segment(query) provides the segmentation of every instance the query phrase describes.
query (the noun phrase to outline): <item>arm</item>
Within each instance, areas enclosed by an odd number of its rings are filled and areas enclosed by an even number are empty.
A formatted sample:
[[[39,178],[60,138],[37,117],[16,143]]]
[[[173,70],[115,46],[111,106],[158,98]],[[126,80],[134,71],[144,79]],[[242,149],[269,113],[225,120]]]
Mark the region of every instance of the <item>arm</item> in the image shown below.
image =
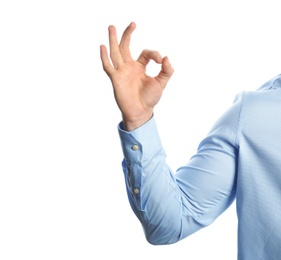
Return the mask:
[[[116,31],[113,26],[109,26],[109,38],[111,63],[108,57],[106,46],[102,45],[100,50],[103,66],[112,83],[116,101],[122,114],[123,121],[119,126],[119,132],[124,156],[123,168],[129,201],[134,212],[143,226],[147,240],[153,244],[167,244],[174,243],[210,224],[231,204],[235,197],[237,145],[236,141],[237,129],[239,118],[240,102],[236,102],[226,114],[218,122],[199,146],[198,151],[187,164],[174,173],[166,163],[166,155],[161,143],[153,114],[153,109],[158,102],[167,83],[173,73],[173,69],[170,64],[167,57],[162,58],[157,51],[144,50],[136,61],[132,59],[129,49],[130,36],[135,28],[135,24],[131,23],[124,32],[119,45],[116,36]],[[145,70],[146,66],[150,60],[162,64],[162,68],[158,75],[153,78],[146,75]]]
[[[161,143],[154,117],[141,127],[131,132],[124,131],[120,123],[119,130],[124,156],[123,167],[128,197],[132,208],[142,225],[148,242],[155,244],[170,244],[178,241],[209,225],[233,203],[236,193],[236,180],[238,149],[238,130],[241,102],[240,98],[231,107],[217,122],[206,137],[199,144],[197,153],[183,166],[174,173],[166,163],[166,155]],[[134,144],[138,145],[139,149],[131,149]],[[173,125],[173,132],[177,133],[177,127]]]

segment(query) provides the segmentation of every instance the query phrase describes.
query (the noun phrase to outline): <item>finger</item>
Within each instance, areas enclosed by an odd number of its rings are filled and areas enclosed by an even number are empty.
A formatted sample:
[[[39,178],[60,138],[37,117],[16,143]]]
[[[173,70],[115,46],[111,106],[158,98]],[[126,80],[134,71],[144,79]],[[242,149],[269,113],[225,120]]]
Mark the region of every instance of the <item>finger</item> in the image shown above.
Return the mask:
[[[106,47],[103,45],[101,45],[100,48],[100,55],[102,63],[103,68],[105,72],[109,75],[115,70],[112,65],[109,59]]]
[[[132,59],[129,47],[130,45],[131,35],[135,29],[136,28],[136,24],[133,22],[132,21],[128,27],[127,27],[122,36],[119,46],[120,51],[124,61],[125,62]]]
[[[160,64],[162,61],[162,56],[158,53],[160,52],[149,50],[143,50],[141,54],[137,60],[140,63],[145,66],[151,61],[149,60],[153,60],[157,63]]]
[[[120,52],[117,37],[116,28],[112,25],[111,24],[108,28],[109,34],[110,55],[110,57],[112,61],[114,67],[117,68],[122,64],[123,64],[123,59]]]
[[[169,80],[173,74],[174,72],[174,70],[168,58],[169,57],[164,57],[162,61],[161,71],[159,73],[156,78],[158,79],[162,87],[165,88]]]

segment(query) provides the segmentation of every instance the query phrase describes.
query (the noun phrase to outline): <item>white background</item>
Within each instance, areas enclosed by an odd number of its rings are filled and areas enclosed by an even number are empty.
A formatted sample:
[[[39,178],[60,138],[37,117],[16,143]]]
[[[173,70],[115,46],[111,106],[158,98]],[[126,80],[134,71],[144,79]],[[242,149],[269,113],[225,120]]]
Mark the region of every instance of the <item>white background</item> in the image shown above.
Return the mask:
[[[41,259],[84,259],[157,259],[173,257],[173,259],[236,259],[237,220],[234,204],[210,226],[176,244],[168,246],[152,246],[146,242],[141,226],[131,210],[127,198],[121,166],[122,154],[117,129],[121,117],[114,100],[111,83],[102,69],[99,54],[99,44],[108,44],[108,24],[116,25],[119,38],[127,25],[133,20],[137,25],[131,43],[133,55],[136,59],[144,48],[157,50],[163,55],[168,55],[175,71],[155,112],[158,127],[171,167],[175,170],[189,159],[196,150],[198,144],[215,121],[232,102],[236,94],[244,90],[254,90],[266,81],[280,73],[281,47],[280,26],[280,9],[277,1],[222,1],[170,1],[162,0],[148,1],[108,0],[98,1],[72,0],[26,1],[1,0],[0,8],[0,259]],[[149,66],[149,73],[154,74],[158,67]]]

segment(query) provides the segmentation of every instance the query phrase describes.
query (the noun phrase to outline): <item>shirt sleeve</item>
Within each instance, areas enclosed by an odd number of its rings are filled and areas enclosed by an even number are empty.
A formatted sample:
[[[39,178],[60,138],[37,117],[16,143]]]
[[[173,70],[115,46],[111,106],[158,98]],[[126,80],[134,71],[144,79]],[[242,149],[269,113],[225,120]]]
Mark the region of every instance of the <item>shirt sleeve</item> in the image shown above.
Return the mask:
[[[152,244],[169,244],[174,243],[210,224],[231,205],[235,198],[236,192],[236,181],[239,129],[239,124],[243,95],[240,95],[233,104],[216,122],[206,137],[201,142],[195,155],[191,157],[187,164],[181,167],[174,173],[166,163],[166,154],[162,146],[154,117],[144,125],[130,132],[123,130],[121,122],[118,127],[124,158],[122,164],[129,202],[134,212],[142,224],[147,241]]]

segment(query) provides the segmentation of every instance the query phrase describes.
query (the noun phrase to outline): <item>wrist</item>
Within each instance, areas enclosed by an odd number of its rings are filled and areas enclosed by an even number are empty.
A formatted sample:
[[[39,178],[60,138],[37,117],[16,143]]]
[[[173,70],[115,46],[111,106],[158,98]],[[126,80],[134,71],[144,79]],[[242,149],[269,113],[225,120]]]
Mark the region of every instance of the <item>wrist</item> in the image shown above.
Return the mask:
[[[129,131],[130,131],[134,130],[138,128],[147,122],[152,118],[153,114],[153,112],[150,112],[136,118],[130,118],[132,119],[127,118],[123,115],[122,114],[123,122],[123,126],[124,130]]]

